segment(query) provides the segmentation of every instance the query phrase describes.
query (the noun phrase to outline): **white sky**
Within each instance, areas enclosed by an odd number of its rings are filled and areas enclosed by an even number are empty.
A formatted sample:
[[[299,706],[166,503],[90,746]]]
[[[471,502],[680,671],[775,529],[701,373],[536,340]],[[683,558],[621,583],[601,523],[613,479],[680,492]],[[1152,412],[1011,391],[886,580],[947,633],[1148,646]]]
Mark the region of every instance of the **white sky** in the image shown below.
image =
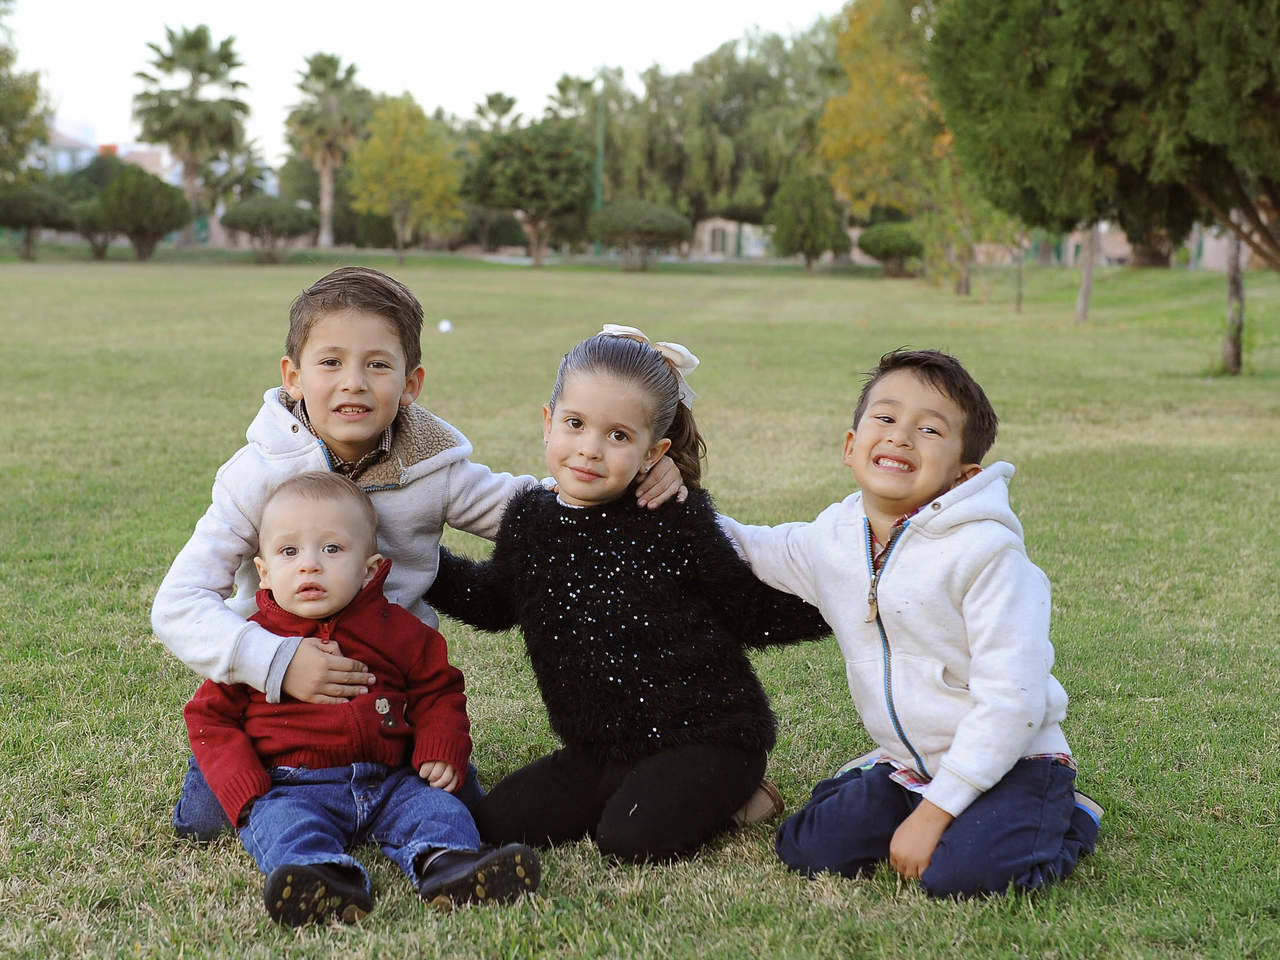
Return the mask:
[[[148,42],[164,45],[164,29],[209,25],[214,43],[232,35],[243,67],[236,73],[249,87],[241,94],[252,108],[247,128],[272,166],[282,161],[284,117],[300,97],[296,85],[306,57],[317,52],[332,53],[357,66],[357,81],[377,93],[410,92],[429,114],[437,107],[466,118],[487,92],[501,91],[517,98],[517,112],[540,117],[559,75],[591,76],[599,66],[623,67],[628,82],[637,89],[639,73],[656,62],[667,72],[682,71],[721,44],[756,28],[788,36],[840,11],[843,0],[632,0],[622,3],[581,0],[477,0],[456,2],[373,0],[121,0],[18,0],[7,22],[21,71],[39,70],[62,133],[94,144],[136,142],[139,130],[131,115],[132,97],[144,88],[134,72],[150,69]]]

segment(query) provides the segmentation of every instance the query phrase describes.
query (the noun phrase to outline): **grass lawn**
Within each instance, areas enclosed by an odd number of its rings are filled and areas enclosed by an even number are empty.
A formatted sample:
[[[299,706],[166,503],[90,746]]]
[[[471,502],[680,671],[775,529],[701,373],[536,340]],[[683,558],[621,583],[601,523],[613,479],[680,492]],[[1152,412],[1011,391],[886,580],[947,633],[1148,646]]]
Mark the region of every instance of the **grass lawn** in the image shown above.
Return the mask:
[[[1214,376],[1225,309],[1220,275],[1101,270],[1089,324],[1073,324],[1074,274],[1030,271],[1025,312],[1012,313],[1008,276],[983,275],[970,302],[920,283],[782,271],[628,274],[595,270],[490,268],[417,260],[396,271],[426,304],[424,404],[467,432],[482,463],[542,475],[539,412],[562,352],[609,320],[685,343],[704,360],[693,381],[710,456],[706,482],[724,510],[753,523],[809,518],[851,488],[838,453],[863,370],[896,345],[935,346],[958,353],[985,386],[1004,422],[993,458],[1018,465],[1011,492],[1034,558],[1054,583],[1055,672],[1073,699],[1065,729],[1081,765],[1080,785],[1107,807],[1099,849],[1068,880],[1039,894],[975,902],[933,902],[885,868],[868,879],[803,881],[776,862],[768,826],[733,834],[688,862],[653,868],[610,867],[585,843],[547,853],[541,894],[507,909],[431,914],[376,850],[358,852],[373,873],[377,907],[361,926],[283,931],[266,918],[257,868],[232,837],[204,847],[174,839],[168,821],[188,752],[180,711],[198,679],[152,639],[147,615],[156,585],[207,503],[214,469],[234,451],[278,368],[290,298],[327,268],[306,262],[265,269],[234,262],[90,263],[56,258],[0,265],[0,311],[8,411],[0,426],[0,931],[0,956],[697,957],[1272,957],[1280,955],[1280,747],[1276,477],[1280,475],[1280,276],[1249,276],[1247,375]],[[780,721],[770,772],[794,810],[813,782],[870,745],[852,710],[834,642],[762,653],[755,659]],[[454,660],[467,674],[478,764],[488,783],[554,746],[517,634],[486,635],[446,623]],[[450,532],[447,544],[479,550],[478,542]]]

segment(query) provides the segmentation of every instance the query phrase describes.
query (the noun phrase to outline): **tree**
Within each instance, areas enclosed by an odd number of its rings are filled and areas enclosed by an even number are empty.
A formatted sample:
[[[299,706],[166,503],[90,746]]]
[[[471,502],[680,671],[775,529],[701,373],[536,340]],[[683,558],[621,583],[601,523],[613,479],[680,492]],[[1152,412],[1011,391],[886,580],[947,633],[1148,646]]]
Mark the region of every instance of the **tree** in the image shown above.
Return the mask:
[[[105,220],[100,199],[96,197],[78,201],[71,205],[74,228],[89,244],[92,258],[96,260],[105,260],[110,243],[116,233]]]
[[[166,26],[167,49],[153,43],[147,44],[154,54],[151,64],[157,74],[135,73],[149,88],[134,97],[133,115],[141,122],[144,141],[167,144],[183,167],[183,194],[192,210],[199,210],[198,177],[202,165],[221,153],[234,151],[244,140],[243,121],[250,111],[247,104],[231,95],[246,85],[230,76],[241,64],[233,49],[234,38],[227,38],[214,48],[208,26],[201,25],[193,29],[174,30]],[[175,77],[181,85],[165,89],[162,78]],[[183,233],[182,243],[194,242],[194,233],[189,228]]]
[[[476,198],[485,205],[520,210],[531,235],[531,248],[534,267],[543,266],[546,246],[556,217],[585,210],[591,199],[590,158],[580,132],[571,121],[550,117],[541,121],[491,137],[483,144],[478,162],[484,170],[485,192]]]
[[[865,228],[861,233],[858,240],[859,247],[868,255],[882,262],[886,276],[899,277],[907,275],[906,261],[922,255],[924,248],[910,223],[902,222],[883,222]]]
[[[419,227],[441,229],[460,218],[459,191],[461,173],[460,162],[454,155],[442,125],[431,120],[407,93],[401,97],[388,99],[374,111],[367,139],[357,146],[350,158],[352,179],[353,207],[358,211],[392,217],[398,259],[403,262],[403,250]]]
[[[111,241],[117,232],[106,223],[103,216],[100,201],[101,194],[127,164],[112,154],[98,154],[84,167],[71,173],[59,175],[50,181],[50,187],[71,205],[74,229],[89,243],[92,259],[104,260]]]
[[[811,273],[814,261],[829,250],[839,254],[847,253],[852,247],[844,225],[844,213],[835,200],[828,177],[812,174],[793,174],[784,179],[775,196],[765,222],[772,228],[771,242],[776,253],[781,256],[803,255],[806,273]]]
[[[1051,228],[1106,219],[1120,219],[1131,238],[1162,227],[1178,242],[1202,211],[1207,211],[1273,269],[1280,270],[1280,241],[1275,218],[1280,208],[1280,75],[1274,53],[1280,40],[1280,7],[1255,0],[1237,3],[1166,0],[1160,3],[1115,5],[1096,0],[1050,6],[1031,0],[952,0],[938,18],[930,70],[960,151],[992,201],[1032,224]]]
[[[24,165],[32,146],[46,139],[49,110],[40,89],[38,72],[15,72],[17,52],[0,33],[0,182],[16,180]],[[12,5],[11,0],[0,0],[0,20],[9,13]]]
[[[25,260],[35,260],[36,233],[42,228],[59,229],[71,229],[74,225],[74,217],[67,202],[47,187],[28,184],[8,184],[0,187],[0,226],[23,230],[23,240],[20,249],[20,257]]]
[[[957,294],[969,294],[969,273],[980,242],[1011,243],[1018,226],[984,199],[953,149],[952,137],[938,105],[926,68],[935,6],[902,4],[893,0],[864,0],[846,7],[836,41],[847,89],[827,102],[822,119],[821,154],[832,170],[832,183],[855,217],[866,218],[877,205],[907,210],[916,220],[926,266],[931,277],[953,279]]]
[[[286,122],[303,155],[310,159],[319,177],[319,229],[318,247],[333,247],[333,210],[335,174],[358,141],[371,109],[371,98],[368,92],[355,83],[356,66],[350,64],[343,68],[337,55],[317,53],[308,58],[306,71],[300,73],[298,88],[304,95],[303,101],[290,112]]]
[[[316,213],[275,197],[255,196],[227,210],[221,218],[223,225],[229,229],[247,233],[255,250],[255,260],[260,263],[275,263],[279,261],[279,249],[285,247],[291,239],[308,234],[316,229],[318,221]]]
[[[193,211],[182,192],[136,166],[126,165],[103,191],[100,199],[102,220],[105,227],[128,236],[138,260],[145,261],[151,257],[160,238],[192,222]]]
[[[692,231],[690,222],[676,210],[634,199],[609,204],[592,213],[590,220],[590,234],[606,245],[622,248],[624,270],[647,270],[649,251],[667,249],[689,239]]]

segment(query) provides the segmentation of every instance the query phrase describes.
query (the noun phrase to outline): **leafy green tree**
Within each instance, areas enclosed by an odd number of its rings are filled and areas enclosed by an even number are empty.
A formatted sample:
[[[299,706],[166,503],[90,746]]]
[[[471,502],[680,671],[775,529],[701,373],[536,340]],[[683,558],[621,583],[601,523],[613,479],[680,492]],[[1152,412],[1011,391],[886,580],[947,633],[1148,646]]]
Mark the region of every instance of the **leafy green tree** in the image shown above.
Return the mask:
[[[255,253],[255,260],[260,263],[279,263],[280,253],[292,239],[309,234],[316,229],[318,222],[316,213],[276,197],[255,196],[228,209],[221,217],[222,224],[229,229],[248,234]]]
[[[244,140],[244,120],[250,111],[247,104],[233,95],[246,85],[231,74],[242,65],[234,50],[234,38],[227,38],[214,47],[208,26],[201,25],[193,29],[165,29],[167,48],[149,42],[154,58],[150,63],[155,73],[139,72],[134,75],[145,82],[148,88],[134,97],[133,112],[142,127],[142,140],[168,145],[183,166],[183,194],[192,210],[199,209],[198,176],[203,164],[220,154],[236,150]],[[183,243],[191,243],[195,236],[189,227],[183,234]],[[178,86],[163,86],[168,77],[177,81]]]
[[[490,137],[483,143],[478,162],[485,171],[483,192],[476,197],[478,201],[489,206],[513,209],[521,212],[531,236],[531,248],[534,267],[542,267],[545,251],[556,218],[585,211],[592,195],[590,161],[581,132],[571,121],[550,117],[535,123]]]
[[[97,155],[85,166],[73,172],[59,175],[49,181],[50,188],[71,203],[98,197],[105,188],[127,164],[114,155],[102,153]]]
[[[354,210],[390,217],[394,226],[397,257],[403,263],[404,249],[418,228],[443,230],[461,218],[459,195],[461,163],[454,153],[443,125],[428,118],[408,94],[401,97],[387,99],[375,110],[369,129],[369,136],[357,146],[350,158]]]
[[[619,247],[623,253],[622,264],[624,270],[648,270],[650,251],[668,249],[690,239],[692,231],[690,221],[676,210],[640,200],[631,199],[615,202],[593,212],[590,218],[590,234],[606,245]]]
[[[70,207],[64,199],[46,187],[30,184],[10,184],[0,186],[0,226],[23,231],[23,239],[20,248],[20,257],[25,260],[35,260],[36,235],[40,229],[47,228],[60,230],[74,228],[74,217]]]
[[[128,236],[138,260],[145,261],[151,257],[159,241],[168,234],[190,223],[195,214],[181,191],[135,165],[126,165],[102,192],[100,200],[102,221],[105,228]]]
[[[865,228],[859,236],[858,245],[864,253],[882,262],[886,276],[899,277],[907,275],[907,260],[923,255],[924,247],[910,222],[883,222]]]
[[[851,243],[844,225],[844,212],[836,201],[828,178],[822,175],[793,174],[784,179],[775,196],[765,223],[772,228],[771,242],[776,254],[783,256],[803,255],[806,272],[812,272],[813,263],[828,250],[842,255],[850,250]]]
[[[355,82],[356,67],[351,63],[344,68],[336,55],[317,53],[307,59],[307,70],[301,73],[298,88],[304,95],[303,101],[290,112],[286,122],[303,155],[311,161],[319,177],[319,229],[318,246],[329,249],[334,244],[333,219],[335,174],[342,166],[367,124],[372,105],[371,95]]]
[[[104,219],[100,197],[93,197],[75,202],[71,205],[74,228],[90,245],[92,259],[105,260],[110,243],[117,233]]]
[[[18,179],[33,145],[44,141],[47,135],[47,124],[50,112],[40,88],[38,72],[16,72],[17,51],[7,40],[4,25],[0,23],[0,182],[11,182]],[[0,21],[11,11],[11,0],[0,0]]]
[[[930,74],[962,159],[989,200],[1030,225],[1057,231],[1106,219],[1119,221],[1137,243],[1178,244],[1205,208],[1273,267],[1280,270],[1280,240],[1266,221],[1280,201],[1280,123],[1276,122],[1280,85],[1274,50],[1280,39],[1280,9],[1267,3],[1184,0],[1118,5],[1092,0],[1053,6],[1030,0],[955,0],[940,7],[930,58]],[[1241,223],[1232,225],[1230,210],[1242,210]]]
[[[233,205],[263,193],[271,170],[264,160],[256,141],[250,141],[204,165],[200,173],[200,191],[203,209],[215,211],[220,204]]]

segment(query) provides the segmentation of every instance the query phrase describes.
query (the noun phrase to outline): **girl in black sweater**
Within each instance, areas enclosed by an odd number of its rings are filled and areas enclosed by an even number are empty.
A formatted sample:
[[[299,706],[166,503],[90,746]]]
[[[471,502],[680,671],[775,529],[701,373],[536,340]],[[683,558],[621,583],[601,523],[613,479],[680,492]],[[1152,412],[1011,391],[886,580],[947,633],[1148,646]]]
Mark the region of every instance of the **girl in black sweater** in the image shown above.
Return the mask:
[[[679,344],[652,344],[637,330],[608,325],[603,333],[581,343],[562,360],[549,403],[543,409],[547,467],[559,489],[533,489],[515,497],[507,508],[491,559],[480,564],[442,550],[440,572],[427,598],[439,610],[483,629],[502,630],[519,624],[552,726],[564,747],[508,775],[473,810],[483,838],[491,842],[557,843],[592,836],[602,852],[626,861],[660,860],[691,853],[725,828],[761,782],[776,723],[744,648],[823,636],[829,631],[814,607],[757,581],[718,527],[710,497],[698,487],[703,443],[693,419],[685,376],[699,361]],[[624,493],[665,454],[674,460],[691,492],[685,504],[671,501],[650,512]]]

